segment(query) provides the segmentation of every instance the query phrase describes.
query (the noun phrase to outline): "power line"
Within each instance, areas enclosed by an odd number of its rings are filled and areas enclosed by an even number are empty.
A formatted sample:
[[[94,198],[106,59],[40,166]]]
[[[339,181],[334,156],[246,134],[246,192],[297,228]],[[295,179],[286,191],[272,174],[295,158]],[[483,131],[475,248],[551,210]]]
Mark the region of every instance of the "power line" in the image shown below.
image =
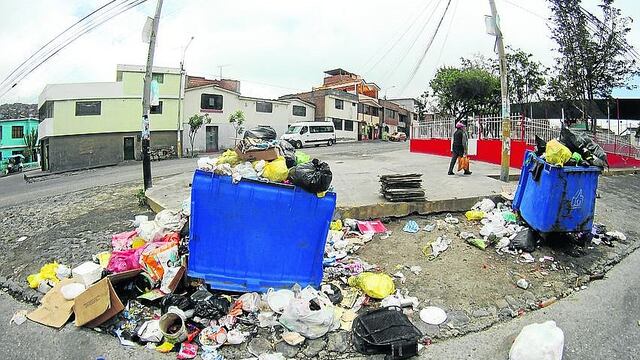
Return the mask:
[[[398,59],[394,67],[390,67],[389,71],[385,74],[383,78],[383,82],[385,82],[399,67],[406,58],[408,54],[413,48],[417,41],[424,31],[436,12],[437,8],[439,7],[443,0],[438,0],[433,10],[433,11],[427,19],[424,24],[420,30],[413,39],[410,46],[406,48],[406,49]]]
[[[0,84],[0,98],[17,85],[23,79],[56,54],[78,38],[99,26],[103,23],[145,2],[147,0],[126,0],[114,6],[113,8],[103,11],[105,7],[114,2],[112,1],[88,15],[58,35],[53,39],[43,46],[17,68],[6,78]],[[57,39],[64,35],[66,39],[61,43],[56,45],[45,51],[46,47],[53,43]],[[72,31],[71,30],[79,24],[83,26],[79,29]]]
[[[400,36],[393,42],[392,46],[388,48],[382,56],[369,68],[364,73],[368,73],[374,70],[380,63],[399,43],[402,39],[421,17],[425,11],[429,8],[433,0],[429,0],[426,4],[424,8],[418,13],[410,24]],[[377,53],[374,53],[371,59],[373,59]]]
[[[408,80],[403,87],[401,92],[405,92],[404,91],[414,78],[417,72],[420,67],[434,40],[437,35],[441,25],[448,10],[452,0],[448,0],[447,4],[442,15],[434,32],[428,44],[419,60],[414,67]]]
[[[436,62],[436,66],[438,66],[444,50],[444,48],[448,39],[449,33],[450,35],[451,30],[455,17],[459,1],[456,1],[454,5],[453,12],[450,20],[449,25],[445,34],[440,51],[438,55],[438,58]]]
[[[544,20],[548,20],[548,17],[546,17],[537,13],[522,6],[509,0],[502,0],[505,2],[528,13],[537,17]]]

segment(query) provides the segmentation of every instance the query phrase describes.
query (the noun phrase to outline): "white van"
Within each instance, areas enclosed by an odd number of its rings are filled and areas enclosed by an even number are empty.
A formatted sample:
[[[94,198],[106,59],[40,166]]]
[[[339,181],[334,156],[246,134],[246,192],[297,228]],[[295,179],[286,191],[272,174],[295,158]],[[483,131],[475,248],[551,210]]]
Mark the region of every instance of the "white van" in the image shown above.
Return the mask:
[[[302,122],[290,124],[286,133],[281,136],[281,139],[289,142],[296,148],[301,148],[305,146],[312,145],[318,146],[324,144],[328,146],[334,145],[336,141],[335,128],[333,122],[321,122]]]

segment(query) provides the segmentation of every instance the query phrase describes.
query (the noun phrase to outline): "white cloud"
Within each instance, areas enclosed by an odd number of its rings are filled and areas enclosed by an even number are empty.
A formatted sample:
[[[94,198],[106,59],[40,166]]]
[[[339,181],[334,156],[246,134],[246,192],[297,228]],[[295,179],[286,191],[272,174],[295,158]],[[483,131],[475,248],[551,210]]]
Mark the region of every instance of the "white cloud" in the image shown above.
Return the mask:
[[[428,55],[411,84],[401,93],[411,70],[424,48],[436,24],[439,12],[435,14],[420,37],[416,34],[429,16],[428,12],[416,20],[416,24],[398,44],[395,49],[372,70],[368,69],[388,47],[430,1],[443,9],[445,0],[298,1],[289,0],[271,1],[247,0],[230,1],[182,0],[165,0],[159,33],[155,61],[156,65],[178,67],[183,47],[191,36],[195,37],[186,55],[186,69],[193,75],[218,76],[218,65],[229,65],[223,68],[223,76],[242,80],[242,92],[251,96],[275,97],[282,94],[308,89],[321,83],[324,70],[340,67],[366,75],[366,80],[375,82],[392,96],[415,96],[424,91],[436,68],[444,64],[457,64],[459,57],[478,53],[493,57],[493,39],[485,34],[484,17],[490,11],[486,0],[454,0]],[[146,58],[147,45],[141,42],[141,30],[145,20],[155,10],[155,1],[148,2],[115,18],[75,42],[31,74],[0,101],[5,102],[20,101],[33,102],[46,83],[98,81],[114,81],[116,63],[143,64]],[[0,62],[0,74],[2,78],[44,43],[88,12],[104,4],[105,0],[71,0],[63,1],[28,0],[17,2],[0,2],[0,47],[4,50]],[[545,64],[552,65],[554,44],[548,37],[547,21],[517,7],[513,3],[543,17],[549,16],[548,4],[542,0],[498,0],[497,4],[507,44],[529,51]],[[640,17],[640,10],[632,0],[619,0],[615,2],[627,16]],[[640,36],[634,27],[630,39],[632,44],[639,44]],[[585,0],[585,6],[595,9],[596,0]],[[442,45],[447,32],[447,42]]]

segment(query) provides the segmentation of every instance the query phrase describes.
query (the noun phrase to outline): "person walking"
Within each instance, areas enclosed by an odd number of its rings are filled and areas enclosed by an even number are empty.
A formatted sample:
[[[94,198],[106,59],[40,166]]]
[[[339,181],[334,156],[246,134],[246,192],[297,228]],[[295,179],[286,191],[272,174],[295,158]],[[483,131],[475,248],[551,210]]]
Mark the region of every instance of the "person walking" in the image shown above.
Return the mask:
[[[456,162],[459,157],[467,156],[468,150],[468,135],[465,130],[465,124],[460,121],[455,124],[456,130],[453,135],[452,157],[449,168],[448,175],[454,175],[453,169]],[[472,172],[465,168],[464,174],[469,176]]]

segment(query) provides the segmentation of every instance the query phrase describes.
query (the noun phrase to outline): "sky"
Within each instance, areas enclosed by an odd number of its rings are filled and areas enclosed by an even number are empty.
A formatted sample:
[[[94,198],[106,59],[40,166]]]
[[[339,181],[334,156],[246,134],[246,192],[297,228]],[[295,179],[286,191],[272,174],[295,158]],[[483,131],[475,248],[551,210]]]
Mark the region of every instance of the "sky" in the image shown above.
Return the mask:
[[[460,57],[469,57],[476,53],[494,57],[494,39],[485,32],[484,16],[491,12],[487,0],[452,0],[438,33],[412,80],[410,75],[424,52],[448,0],[341,0],[306,1],[274,0],[164,0],[154,65],[178,68],[184,47],[191,36],[195,37],[185,55],[185,67],[188,74],[216,78],[222,65],[222,77],[240,79],[242,95],[271,98],[285,94],[306,91],[322,83],[323,71],[339,67],[358,74],[382,88],[380,95],[391,98],[416,97],[425,91],[437,68],[444,65],[457,65]],[[0,102],[34,102],[46,84],[57,83],[115,81],[116,64],[145,64],[148,47],[142,40],[141,35],[146,18],[154,13],[156,1],[149,1],[114,18],[80,38],[50,59],[16,86]],[[0,2],[0,79],[4,79],[12,70],[53,37],[85,15],[104,4],[107,0],[23,0]],[[526,50],[547,66],[553,65],[555,43],[549,39],[548,18],[550,14],[546,0],[496,0],[506,45]],[[640,19],[640,7],[635,0],[616,0],[615,5],[631,18]],[[628,41],[640,48],[640,31],[634,23]],[[584,7],[596,12],[598,0],[583,0]],[[626,97],[640,97],[640,89],[613,94]]]

